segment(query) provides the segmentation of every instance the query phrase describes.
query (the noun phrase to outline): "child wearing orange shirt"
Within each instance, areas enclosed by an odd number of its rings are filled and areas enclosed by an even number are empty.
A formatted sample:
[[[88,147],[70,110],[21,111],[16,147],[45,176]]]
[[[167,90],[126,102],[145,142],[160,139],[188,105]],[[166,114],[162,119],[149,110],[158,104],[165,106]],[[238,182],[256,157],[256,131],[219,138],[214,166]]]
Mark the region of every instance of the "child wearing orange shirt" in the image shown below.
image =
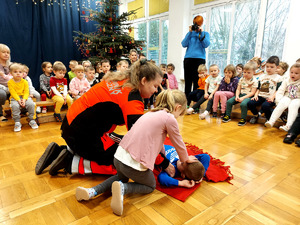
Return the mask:
[[[209,75],[207,73],[207,69],[205,65],[206,64],[200,64],[198,68],[198,78],[199,76],[198,85],[198,89],[190,93],[188,96],[187,102],[188,106],[190,105],[191,101],[197,102],[205,93],[205,82]],[[192,114],[194,111],[195,110],[191,107],[187,110],[187,114]]]

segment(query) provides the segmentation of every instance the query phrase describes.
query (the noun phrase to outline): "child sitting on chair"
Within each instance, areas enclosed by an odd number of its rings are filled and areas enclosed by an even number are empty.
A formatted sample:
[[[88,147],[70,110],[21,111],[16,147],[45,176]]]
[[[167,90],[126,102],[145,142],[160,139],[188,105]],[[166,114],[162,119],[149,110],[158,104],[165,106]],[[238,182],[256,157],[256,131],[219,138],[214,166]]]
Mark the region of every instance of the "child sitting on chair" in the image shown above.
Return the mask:
[[[36,101],[40,101],[41,100],[41,96],[39,92],[37,92],[33,86],[32,82],[29,76],[28,77],[29,69],[25,64],[23,67],[23,78],[28,82],[29,88],[29,96],[32,98],[36,98]],[[39,105],[36,109],[36,113],[41,113],[41,109]]]
[[[205,91],[205,82],[209,75],[207,73],[207,69],[205,65],[206,64],[202,64],[198,66],[198,75],[199,79],[198,80],[198,89],[191,92],[189,94],[187,98],[187,105],[190,106],[191,102],[198,102],[203,95],[204,97]],[[192,107],[191,107],[187,110],[187,114],[191,114],[196,110]]]
[[[46,101],[48,97],[49,99],[51,98],[51,94],[50,81],[52,70],[52,65],[51,63],[46,61],[47,62],[43,62],[41,68],[42,66],[43,74],[41,74],[39,79],[40,83],[41,100],[44,101]],[[42,113],[46,113],[47,111],[47,110],[46,106],[43,106]]]
[[[22,65],[18,63],[13,63],[10,67],[10,72],[13,77],[12,79],[7,82],[10,94],[10,101],[12,112],[12,116],[15,122],[14,131],[17,132],[21,131],[21,127],[20,118],[21,108],[26,108],[29,114],[29,121],[30,119],[29,125],[30,125],[32,129],[36,129],[39,127],[34,119],[35,113],[35,104],[29,96],[29,86],[27,81],[23,79],[23,69],[24,69],[23,65]]]
[[[282,80],[281,76],[276,73],[279,65],[279,58],[276,56],[271,56],[266,63],[266,74],[261,75],[258,80],[258,88],[255,94],[247,104],[248,109],[253,113],[253,117],[250,119],[250,123],[253,124],[257,123],[260,115],[264,113],[267,120],[269,120],[271,116],[275,104],[274,102],[276,93],[280,85]],[[257,106],[261,106],[260,112],[257,111]]]
[[[223,122],[229,122],[231,119],[232,106],[236,104],[240,103],[241,111],[241,119],[238,123],[239,126],[243,126],[246,124],[247,110],[248,112],[247,104],[250,100],[251,97],[253,97],[257,89],[258,83],[257,79],[253,77],[253,76],[255,72],[255,66],[251,63],[247,63],[244,67],[243,77],[240,79],[238,85],[235,96],[231,98],[227,101],[226,111],[225,115],[223,119]]]
[[[199,160],[195,162],[187,164],[186,168],[184,165],[186,163],[182,163],[179,159],[178,156],[174,147],[169,148],[169,150],[166,145],[166,150],[165,155],[166,153],[166,158],[170,160],[170,162],[175,168],[175,176],[173,177],[179,177],[186,178],[182,180],[178,180],[168,175],[168,173],[164,171],[159,174],[158,176],[158,180],[161,185],[168,186],[168,187],[173,186],[180,186],[190,188],[194,186],[197,183],[201,182],[209,166],[210,160],[210,156],[207,154],[199,154],[194,156]]]
[[[82,65],[78,65],[74,68],[74,72],[76,75],[76,77],[71,80],[69,87],[70,85],[70,93],[74,99],[75,100],[77,100],[79,98],[86,92],[90,89],[90,84],[84,74],[84,68]]]
[[[61,62],[55,62],[53,66],[53,71],[55,75],[55,77],[51,77],[50,80],[50,85],[52,92],[52,99],[55,103],[56,104],[55,109],[54,116],[57,122],[62,122],[62,119],[60,114],[62,106],[67,104],[69,109],[72,104],[73,100],[72,99],[68,94],[67,85],[67,81],[64,77],[65,73],[66,73],[66,69],[65,65]]]
[[[95,68],[93,67],[89,67],[85,69],[85,74],[88,81],[91,87],[93,87],[96,83],[97,85],[98,81],[95,76]]]
[[[102,72],[99,73],[97,77],[99,83],[100,82],[101,82],[103,77],[108,73],[106,72],[109,72],[111,68],[110,61],[108,59],[104,59],[100,62],[101,64]]]
[[[265,124],[265,126],[269,128],[273,126],[278,118],[279,118],[284,110],[288,108],[288,114],[287,121],[286,125],[280,126],[279,129],[288,132],[295,120],[297,116],[300,105],[300,63],[296,63],[291,67],[290,72],[290,78],[288,79],[284,79],[276,94],[276,102],[279,102],[278,103],[272,114],[270,119]]]
[[[213,117],[216,118],[217,116],[217,112],[219,101],[221,102],[221,116],[222,120],[225,115],[226,105],[227,100],[234,96],[238,85],[239,80],[236,76],[236,70],[234,65],[230,64],[225,67],[224,72],[225,77],[222,80],[219,87],[218,91],[215,93],[213,103]]]

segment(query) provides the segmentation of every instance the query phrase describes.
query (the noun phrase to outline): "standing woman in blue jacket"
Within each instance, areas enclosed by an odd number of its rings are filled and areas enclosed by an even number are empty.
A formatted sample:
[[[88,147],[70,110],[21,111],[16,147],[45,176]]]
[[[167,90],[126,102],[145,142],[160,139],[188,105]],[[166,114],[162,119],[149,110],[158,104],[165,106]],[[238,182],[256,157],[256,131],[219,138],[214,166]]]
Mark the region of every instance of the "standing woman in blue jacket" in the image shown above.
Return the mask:
[[[205,49],[210,45],[210,37],[208,32],[202,31],[203,17],[199,15],[194,18],[192,26],[189,26],[189,31],[181,43],[184,48],[187,48],[186,53],[184,59],[184,68],[185,90],[186,97],[191,91],[192,83],[193,85],[193,90],[196,90],[198,87],[198,74],[197,69],[200,64],[205,64],[206,60],[206,53]]]

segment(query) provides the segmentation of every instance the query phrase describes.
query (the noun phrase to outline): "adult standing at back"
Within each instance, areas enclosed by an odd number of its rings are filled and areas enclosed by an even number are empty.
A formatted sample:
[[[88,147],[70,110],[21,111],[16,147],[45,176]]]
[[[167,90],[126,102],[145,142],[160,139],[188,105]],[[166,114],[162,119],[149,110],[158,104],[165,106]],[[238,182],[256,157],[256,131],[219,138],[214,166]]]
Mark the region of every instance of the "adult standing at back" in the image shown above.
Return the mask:
[[[198,74],[197,69],[200,64],[205,64],[206,60],[206,53],[205,49],[210,45],[210,37],[208,32],[202,31],[203,17],[199,15],[193,19],[193,25],[189,27],[189,31],[181,43],[183,48],[187,48],[186,53],[184,59],[184,71],[185,87],[185,91],[186,97],[191,92],[191,88],[193,84],[193,90],[196,90],[198,87]]]

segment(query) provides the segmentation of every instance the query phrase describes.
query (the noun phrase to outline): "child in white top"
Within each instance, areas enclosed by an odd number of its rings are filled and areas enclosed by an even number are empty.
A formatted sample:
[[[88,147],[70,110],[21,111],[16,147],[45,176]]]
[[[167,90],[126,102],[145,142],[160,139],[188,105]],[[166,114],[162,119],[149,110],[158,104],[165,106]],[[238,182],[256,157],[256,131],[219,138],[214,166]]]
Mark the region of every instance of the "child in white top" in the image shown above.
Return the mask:
[[[121,142],[114,156],[114,164],[117,170],[117,175],[111,177],[100,184],[92,188],[86,188],[78,187],[76,190],[76,197],[78,201],[83,200],[87,200],[112,189],[112,195],[111,206],[114,213],[121,216],[123,212],[123,195],[133,193],[147,194],[152,192],[156,188],[156,183],[154,175],[152,171],[154,167],[155,159],[160,152],[164,153],[164,140],[168,134],[179,156],[184,168],[186,168],[187,163],[192,163],[198,160],[193,156],[188,156],[186,147],[179,132],[178,124],[176,118],[185,113],[187,100],[184,93],[178,90],[165,90],[158,95],[156,102],[156,108],[145,114],[138,120],[124,137]],[[133,182],[128,182],[130,178]],[[194,185],[195,181],[190,182]]]
[[[40,101],[41,99],[40,93],[36,91],[29,76],[28,77],[29,69],[26,65],[22,66],[24,67],[23,72],[24,72],[23,74],[23,78],[28,82],[29,88],[29,96],[32,98],[36,98],[36,101]],[[37,106],[36,111],[37,113],[41,113],[41,109],[40,106]]]
[[[280,130],[287,131],[290,129],[297,116],[299,107],[300,107],[300,64],[296,63],[291,67],[290,72],[290,78],[288,79],[284,79],[284,80],[281,85],[276,94],[276,102],[278,103],[272,114],[270,120],[265,123],[266,127],[272,127],[276,121],[281,115],[283,111],[287,108],[288,108],[288,114],[287,121],[286,125],[282,126],[279,127]]]
[[[258,80],[258,88],[254,96],[247,104],[248,109],[252,112],[254,116],[250,119],[250,123],[253,124],[257,123],[259,116],[264,113],[267,120],[269,120],[271,116],[275,104],[274,102],[276,93],[281,83],[282,79],[277,73],[276,75],[277,68],[279,64],[279,58],[276,56],[272,56],[267,60],[266,67],[266,74],[261,75]],[[260,112],[257,111],[257,106],[261,106]]]
[[[72,79],[72,80],[69,85],[70,89],[70,93],[72,97],[76,100],[79,98],[86,92],[90,89],[90,84],[86,78],[85,77],[84,72],[84,68],[82,65],[78,65],[74,68],[74,72],[76,75],[76,77]]]
[[[89,67],[85,69],[85,74],[88,81],[91,87],[98,83],[98,81],[95,76],[95,68],[93,67]]]
[[[209,113],[212,108],[214,96],[215,93],[219,88],[222,78],[219,74],[220,71],[218,66],[216,64],[212,64],[209,68],[209,72],[210,76],[205,80],[205,94],[200,99],[193,107],[195,110],[196,106],[198,109],[202,103],[207,100],[208,100],[207,106],[205,111],[201,114],[199,116],[200,119],[204,119]]]

